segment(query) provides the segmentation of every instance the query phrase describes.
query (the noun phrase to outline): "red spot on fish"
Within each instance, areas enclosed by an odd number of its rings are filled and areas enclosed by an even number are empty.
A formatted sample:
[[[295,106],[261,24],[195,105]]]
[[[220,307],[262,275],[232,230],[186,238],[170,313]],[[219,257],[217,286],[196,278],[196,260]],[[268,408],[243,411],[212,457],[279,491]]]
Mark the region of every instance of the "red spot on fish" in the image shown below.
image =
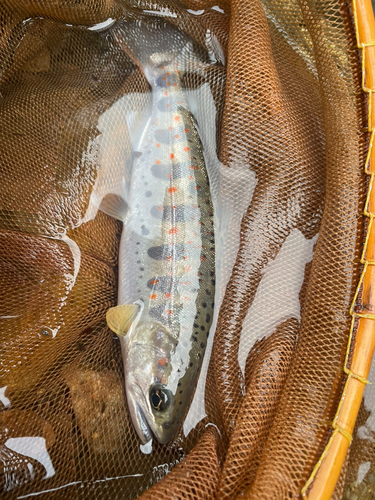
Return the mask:
[[[176,82],[175,84],[174,82],[174,86],[177,86]]]
[[[200,188],[199,184],[198,186],[197,184],[195,187],[196,190],[199,190]]]
[[[169,172],[167,175],[168,180],[169,178],[170,180],[172,176]]]
[[[175,121],[179,121],[180,120],[180,116],[178,115],[177,114],[174,118]]]
[[[157,295],[156,294],[152,294],[148,297],[152,300],[156,299]]]
[[[168,358],[163,358],[158,361],[158,365],[163,366],[165,366],[168,362]]]
[[[171,74],[168,72],[165,74],[168,76]]]
[[[181,101],[176,102],[179,104],[181,104]]]
[[[168,82],[167,85],[168,86],[172,85]]]
[[[192,244],[192,241],[189,241],[186,243],[191,244]]]
[[[186,296],[182,298],[186,301],[190,301],[190,298]]]
[[[201,258],[201,259],[203,262],[206,261],[206,257],[202,255]]]
[[[159,206],[158,205],[157,210],[162,211],[164,207],[163,206]]]
[[[154,163],[159,164],[162,162],[160,160],[155,160],[157,161]]]
[[[166,104],[166,105],[167,110],[170,106],[169,104]]]
[[[150,283],[151,285],[155,285],[159,283],[159,281],[157,280],[152,280]]]
[[[187,177],[190,179],[193,179],[193,176],[191,175]]]
[[[176,70],[176,74],[179,74],[179,70]]]
[[[163,77],[162,80],[165,81],[166,79],[166,77]]]
[[[187,127],[184,131],[186,134],[190,132],[190,131]]]
[[[191,166],[193,165],[189,166],[189,169],[196,170],[199,168],[196,166]]]
[[[167,96],[168,95],[168,91],[165,91],[164,95]]]
[[[183,257],[185,260],[189,258],[187,256],[183,256]]]
[[[184,147],[184,151],[186,152],[190,150],[190,147]]]
[[[172,310],[167,310],[165,311],[167,315],[172,315]]]
[[[171,293],[166,293],[165,295],[167,299],[168,297],[168,299],[172,297],[172,294]]]
[[[172,127],[170,126],[167,128],[170,130],[172,130]]]
[[[191,266],[187,266],[185,269],[185,272],[189,272],[191,268]]]
[[[162,69],[165,69],[165,66],[162,66]]]
[[[178,135],[179,134],[175,135],[175,139],[179,139],[181,137]]]
[[[174,159],[175,157],[175,156],[172,152],[170,155],[170,159]]]
[[[177,234],[178,230],[176,227],[171,228],[168,232],[170,234]]]
[[[165,260],[169,262],[172,261],[172,256],[168,256],[168,258],[167,256]]]
[[[161,145],[160,143],[157,143],[156,146],[157,147],[159,148]]]

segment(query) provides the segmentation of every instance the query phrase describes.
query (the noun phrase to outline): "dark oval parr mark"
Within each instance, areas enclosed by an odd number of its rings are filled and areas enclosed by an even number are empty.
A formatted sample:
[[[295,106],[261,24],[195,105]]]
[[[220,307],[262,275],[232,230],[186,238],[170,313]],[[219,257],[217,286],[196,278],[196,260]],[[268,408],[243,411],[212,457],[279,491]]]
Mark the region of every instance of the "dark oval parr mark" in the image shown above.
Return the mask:
[[[184,245],[179,243],[175,244],[169,244],[152,247],[147,250],[148,256],[155,260],[165,260],[169,259],[182,260],[185,254],[186,256]]]

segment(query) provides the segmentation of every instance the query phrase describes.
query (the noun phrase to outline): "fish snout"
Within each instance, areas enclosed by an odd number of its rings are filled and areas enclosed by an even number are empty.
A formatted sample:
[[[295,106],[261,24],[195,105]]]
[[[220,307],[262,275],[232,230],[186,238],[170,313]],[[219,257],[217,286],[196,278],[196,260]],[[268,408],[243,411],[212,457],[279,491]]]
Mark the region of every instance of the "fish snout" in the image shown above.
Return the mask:
[[[142,391],[136,384],[132,384],[126,387],[126,393],[129,411],[134,427],[142,443],[145,444],[149,442],[152,438],[152,432],[146,416],[144,411],[142,407]]]

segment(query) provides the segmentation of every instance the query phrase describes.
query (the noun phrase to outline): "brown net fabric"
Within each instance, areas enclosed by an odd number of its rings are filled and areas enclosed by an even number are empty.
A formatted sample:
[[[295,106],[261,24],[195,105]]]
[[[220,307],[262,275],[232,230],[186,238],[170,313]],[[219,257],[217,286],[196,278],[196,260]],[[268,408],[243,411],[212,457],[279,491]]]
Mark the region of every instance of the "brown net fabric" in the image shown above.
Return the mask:
[[[0,410],[0,498],[90,498],[107,499],[157,498],[222,499],[226,498],[273,499],[298,498],[329,438],[344,380],[343,368],[350,323],[349,309],[358,282],[363,232],[361,213],[366,191],[363,169],[368,141],[365,104],[361,88],[361,66],[349,1],[323,0],[148,1],[144,0],[0,0]],[[189,433],[183,427],[173,441],[164,446],[154,441],[151,454],[143,453],[126,406],[119,339],[106,327],[105,312],[116,303],[118,248],[122,224],[100,211],[88,218],[90,199],[104,164],[131,157],[131,141],[123,126],[125,113],[146,108],[149,87],[145,77],[118,40],[122,21],[160,16],[193,40],[200,59],[190,61],[182,83],[187,92],[199,91],[197,117],[215,129],[204,145],[206,161],[221,160],[217,198],[234,205],[233,231],[223,245],[223,280],[211,356],[205,373],[204,407]],[[373,464],[373,443],[355,439],[333,498],[352,498],[360,465],[367,460]],[[111,144],[104,154],[99,148],[103,115],[127,95],[122,110],[111,115]],[[248,172],[254,181],[243,211],[235,203],[248,189]],[[375,483],[373,467],[367,471],[363,491]],[[289,293],[298,299],[292,311],[282,300]],[[365,425],[367,409],[363,407],[358,426]],[[301,257],[302,246],[311,257]]]
[[[343,499],[347,500],[355,497],[359,500],[364,500],[372,498],[374,494],[375,482],[375,448],[373,419],[372,415],[374,407],[374,401],[375,395],[373,386],[375,374],[375,365],[372,363],[369,378],[370,385],[366,387],[365,392],[358,415],[355,428],[353,434],[353,441],[347,457],[348,467],[345,477],[344,492]]]

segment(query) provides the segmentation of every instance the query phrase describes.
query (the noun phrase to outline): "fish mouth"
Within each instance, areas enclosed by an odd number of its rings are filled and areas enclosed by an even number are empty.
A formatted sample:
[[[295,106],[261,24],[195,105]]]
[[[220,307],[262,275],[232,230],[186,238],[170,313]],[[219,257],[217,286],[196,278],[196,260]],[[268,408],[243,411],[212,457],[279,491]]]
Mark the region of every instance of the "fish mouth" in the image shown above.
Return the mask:
[[[159,426],[151,426],[148,422],[147,418],[144,411],[138,402],[134,402],[131,409],[131,415],[134,427],[143,445],[144,445],[154,438],[161,444],[165,444],[169,442],[173,437],[175,433],[175,429],[173,425],[168,426],[161,426],[164,428],[159,428]]]
[[[143,445],[147,443],[153,438],[153,434],[149,425],[142,409],[139,404],[135,404],[135,418],[134,425],[137,433]]]
[[[160,444],[165,444],[169,442],[172,438],[174,434],[174,429],[166,430],[167,429],[160,430],[156,428],[152,429],[148,422],[146,417],[141,407],[136,403],[136,414],[135,427],[138,435],[143,444],[148,443],[154,436]]]

